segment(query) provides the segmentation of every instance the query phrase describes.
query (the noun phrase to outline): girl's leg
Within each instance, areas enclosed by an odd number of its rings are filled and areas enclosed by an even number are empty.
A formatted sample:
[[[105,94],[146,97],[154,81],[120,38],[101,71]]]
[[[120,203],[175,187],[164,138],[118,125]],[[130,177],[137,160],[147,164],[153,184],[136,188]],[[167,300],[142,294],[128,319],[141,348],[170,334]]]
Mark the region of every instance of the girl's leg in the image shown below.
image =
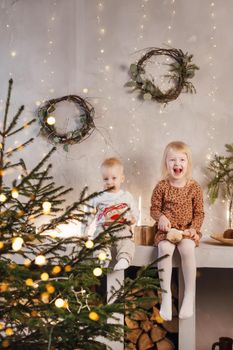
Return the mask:
[[[172,257],[174,252],[175,246],[175,245],[168,241],[164,240],[158,244],[158,256],[161,257],[167,254],[169,254],[169,256],[165,258],[158,262],[158,267],[159,271],[160,285],[162,289],[162,302],[160,310],[160,314],[163,319],[166,320],[171,320],[172,318],[172,305],[171,286],[172,264]]]
[[[196,273],[196,269],[195,248],[195,244],[193,240],[189,239],[183,239],[178,245],[178,249],[180,253],[181,257],[181,261],[185,287],[184,296],[181,308],[178,316],[182,319],[188,318],[193,315],[194,303],[195,291]]]

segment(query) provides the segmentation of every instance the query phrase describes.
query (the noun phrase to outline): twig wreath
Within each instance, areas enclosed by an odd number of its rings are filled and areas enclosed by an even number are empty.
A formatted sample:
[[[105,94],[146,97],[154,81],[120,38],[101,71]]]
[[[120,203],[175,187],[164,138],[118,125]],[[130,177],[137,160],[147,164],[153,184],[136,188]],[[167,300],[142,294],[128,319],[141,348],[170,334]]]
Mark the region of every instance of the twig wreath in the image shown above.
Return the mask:
[[[94,114],[94,109],[89,102],[80,97],[76,95],[69,95],[66,96],[46,101],[43,105],[39,107],[36,113],[39,119],[41,126],[41,131],[42,135],[47,137],[51,143],[56,144],[63,144],[63,149],[68,152],[68,145],[76,144],[79,143],[85,139],[90,136],[94,129],[95,125],[93,120]],[[81,113],[79,117],[80,121],[79,126],[74,130],[70,131],[66,133],[62,132],[58,132],[55,126],[55,119],[52,114],[56,109],[56,105],[63,101],[74,103],[77,109]]]
[[[160,103],[167,103],[177,98],[181,92],[196,93],[196,90],[192,83],[188,80],[194,77],[195,71],[199,69],[192,61],[193,56],[186,53],[184,54],[182,50],[176,49],[150,48],[141,58],[138,62],[131,64],[129,72],[131,79],[124,86],[132,88],[132,91],[136,90],[140,90],[140,96],[145,100],[155,100]],[[173,82],[173,86],[163,93],[159,87],[154,84],[154,78],[149,79],[145,70],[147,62],[154,56],[169,56],[173,62],[168,64],[170,73],[164,76]]]

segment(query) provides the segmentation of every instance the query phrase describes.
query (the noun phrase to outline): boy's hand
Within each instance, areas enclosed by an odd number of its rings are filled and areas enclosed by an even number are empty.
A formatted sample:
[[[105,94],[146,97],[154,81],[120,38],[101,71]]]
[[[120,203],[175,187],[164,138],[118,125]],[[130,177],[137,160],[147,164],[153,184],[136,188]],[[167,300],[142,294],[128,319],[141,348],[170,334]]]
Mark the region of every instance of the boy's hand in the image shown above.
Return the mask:
[[[159,219],[158,224],[158,229],[162,231],[167,232],[171,229],[171,224],[170,222],[164,214],[162,214]]]

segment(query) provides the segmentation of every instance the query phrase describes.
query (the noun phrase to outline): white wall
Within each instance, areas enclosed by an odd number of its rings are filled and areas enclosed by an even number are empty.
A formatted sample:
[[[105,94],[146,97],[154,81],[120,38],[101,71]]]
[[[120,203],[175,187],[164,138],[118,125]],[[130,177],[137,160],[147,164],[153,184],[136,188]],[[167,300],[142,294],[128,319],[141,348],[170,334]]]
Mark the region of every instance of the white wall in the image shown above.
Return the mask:
[[[101,180],[98,174],[99,163],[106,157],[114,155],[121,157],[124,163],[127,180],[125,185],[137,197],[142,196],[143,216],[143,223],[150,223],[149,212],[150,198],[153,187],[159,176],[161,153],[168,142],[179,139],[188,143],[192,147],[194,162],[194,177],[201,183],[206,193],[208,158],[217,152],[224,153],[224,144],[233,142],[232,135],[233,120],[232,116],[231,89],[233,77],[232,60],[233,55],[232,24],[233,2],[229,0],[222,1],[196,0],[71,0],[0,0],[0,37],[1,49],[0,78],[0,110],[4,103],[8,78],[13,77],[15,83],[11,108],[12,113],[22,104],[26,105],[25,119],[30,118],[36,108],[36,102],[58,97],[72,93],[84,96],[83,89],[88,88],[88,98],[95,108],[97,130],[85,142],[71,147],[68,155],[60,148],[53,157],[53,174],[57,182],[74,188],[74,192],[69,196],[70,201],[76,200],[83,186],[87,183],[91,191],[101,188]],[[175,101],[168,104],[165,108],[156,102],[140,102],[135,94],[128,94],[123,84],[129,79],[127,72],[129,65],[141,57],[142,53],[137,51],[150,47],[166,47],[170,39],[170,47],[179,48],[194,55],[193,61],[201,68],[192,81],[197,90],[197,95],[183,94]],[[211,208],[206,198],[206,215],[203,231],[204,235],[208,235],[212,232],[222,232],[226,227],[226,204],[220,201]],[[22,155],[32,167],[50,147],[46,140],[38,136],[39,125],[27,130],[28,135],[36,137],[34,146],[24,151]],[[24,139],[20,135],[14,142],[19,142]],[[207,332],[215,332],[209,325]],[[64,126],[68,118],[64,114]],[[104,27],[105,33],[100,33]],[[17,53],[13,58],[12,52]]]

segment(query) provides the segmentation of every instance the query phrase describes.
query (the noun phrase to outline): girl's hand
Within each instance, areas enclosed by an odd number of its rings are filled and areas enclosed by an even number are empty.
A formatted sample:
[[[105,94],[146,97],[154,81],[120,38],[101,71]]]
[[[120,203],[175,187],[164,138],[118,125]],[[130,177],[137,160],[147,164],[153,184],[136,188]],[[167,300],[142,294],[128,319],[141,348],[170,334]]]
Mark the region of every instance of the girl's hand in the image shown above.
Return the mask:
[[[162,231],[168,232],[171,228],[171,224],[170,222],[164,214],[162,214],[159,219],[158,224],[158,229]]]
[[[190,237],[195,243],[199,242],[200,238],[195,229],[192,228],[184,230],[184,235]]]

